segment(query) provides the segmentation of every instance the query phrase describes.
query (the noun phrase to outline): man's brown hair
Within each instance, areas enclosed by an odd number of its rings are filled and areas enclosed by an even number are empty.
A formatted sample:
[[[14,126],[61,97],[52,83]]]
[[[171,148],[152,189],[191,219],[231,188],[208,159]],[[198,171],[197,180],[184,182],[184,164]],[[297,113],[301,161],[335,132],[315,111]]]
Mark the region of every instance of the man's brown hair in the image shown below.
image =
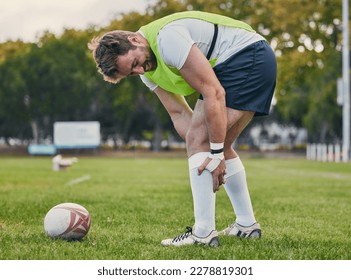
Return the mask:
[[[129,41],[128,37],[134,33],[126,31],[113,31],[105,34],[101,37],[96,37],[92,39],[88,46],[92,53],[98,69],[99,73],[101,73],[106,81],[113,83],[118,83],[121,78],[122,78],[119,74],[117,66],[117,60],[119,55],[125,55],[130,50],[138,48]]]

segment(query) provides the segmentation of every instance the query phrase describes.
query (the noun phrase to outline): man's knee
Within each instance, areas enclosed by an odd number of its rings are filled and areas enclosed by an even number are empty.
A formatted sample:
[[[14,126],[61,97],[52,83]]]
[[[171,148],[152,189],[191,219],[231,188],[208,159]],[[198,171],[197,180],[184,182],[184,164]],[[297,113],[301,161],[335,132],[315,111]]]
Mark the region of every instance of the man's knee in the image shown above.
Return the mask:
[[[209,142],[207,134],[200,130],[194,129],[189,129],[186,134],[186,137],[185,137],[188,151],[200,151],[198,150],[204,151],[209,149]]]

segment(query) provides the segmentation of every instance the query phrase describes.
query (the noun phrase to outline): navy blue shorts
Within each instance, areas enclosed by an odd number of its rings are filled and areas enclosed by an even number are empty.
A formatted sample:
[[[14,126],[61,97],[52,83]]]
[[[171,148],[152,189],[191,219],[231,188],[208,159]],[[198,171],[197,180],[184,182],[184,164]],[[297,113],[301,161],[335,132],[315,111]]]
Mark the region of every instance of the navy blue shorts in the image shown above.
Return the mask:
[[[275,56],[273,51],[266,41],[259,41],[246,47],[232,56],[222,63],[218,64],[213,68],[216,75],[226,92],[226,106],[230,108],[238,110],[255,112],[255,116],[268,115],[276,83],[277,66]],[[201,95],[199,99],[203,99]]]

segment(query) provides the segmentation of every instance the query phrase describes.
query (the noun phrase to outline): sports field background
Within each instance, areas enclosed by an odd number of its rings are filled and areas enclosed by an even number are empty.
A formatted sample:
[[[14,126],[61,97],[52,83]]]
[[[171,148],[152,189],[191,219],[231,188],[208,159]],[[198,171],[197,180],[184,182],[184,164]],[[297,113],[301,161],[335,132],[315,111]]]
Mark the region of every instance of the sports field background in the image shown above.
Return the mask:
[[[186,226],[193,224],[193,214],[191,192],[189,184],[187,162],[184,157],[93,157],[82,156],[70,170],[62,172],[51,171],[51,157],[0,157],[0,260],[80,259],[85,260],[168,260],[205,259],[226,260],[230,259],[289,260],[351,260],[351,164],[314,162],[299,158],[278,159],[242,157],[246,169],[250,192],[256,216],[263,229],[263,238],[259,240],[247,240],[230,237],[220,237],[221,247],[211,248],[204,246],[188,246],[180,248],[164,248],[159,244],[162,239],[174,236],[184,231]],[[92,225],[89,234],[80,242],[69,242],[51,239],[44,234],[43,221],[48,210],[55,205],[64,202],[73,202],[83,205],[91,213]],[[223,189],[217,194],[216,223],[219,230],[233,222],[235,218],[228,198]]]

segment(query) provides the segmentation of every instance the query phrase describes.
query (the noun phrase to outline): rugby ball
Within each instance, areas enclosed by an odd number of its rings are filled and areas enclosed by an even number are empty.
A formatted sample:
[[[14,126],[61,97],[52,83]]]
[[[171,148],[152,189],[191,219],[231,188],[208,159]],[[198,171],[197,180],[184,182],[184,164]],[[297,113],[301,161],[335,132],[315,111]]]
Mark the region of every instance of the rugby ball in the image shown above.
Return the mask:
[[[91,220],[89,212],[82,206],[78,204],[72,203],[63,203],[55,206],[48,211],[45,217],[44,222],[44,229],[47,235],[52,238],[56,238],[63,239],[68,241],[81,240],[88,232],[90,228],[91,224]]]

